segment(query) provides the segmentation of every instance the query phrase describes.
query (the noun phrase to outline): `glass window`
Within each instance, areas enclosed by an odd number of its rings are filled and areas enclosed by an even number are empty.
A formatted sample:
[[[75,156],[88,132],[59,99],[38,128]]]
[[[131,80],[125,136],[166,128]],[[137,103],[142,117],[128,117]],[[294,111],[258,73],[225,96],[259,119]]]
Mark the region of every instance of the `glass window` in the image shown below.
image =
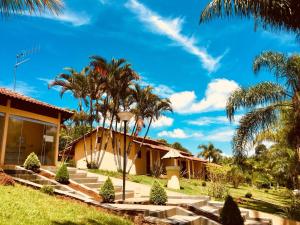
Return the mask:
[[[35,152],[39,158],[42,165],[55,165],[55,150],[56,142],[57,128],[54,124],[46,123],[40,121],[27,118],[14,116],[10,116],[9,120],[7,142],[6,147],[5,160],[5,164],[17,164],[22,165],[27,157],[31,152]]]

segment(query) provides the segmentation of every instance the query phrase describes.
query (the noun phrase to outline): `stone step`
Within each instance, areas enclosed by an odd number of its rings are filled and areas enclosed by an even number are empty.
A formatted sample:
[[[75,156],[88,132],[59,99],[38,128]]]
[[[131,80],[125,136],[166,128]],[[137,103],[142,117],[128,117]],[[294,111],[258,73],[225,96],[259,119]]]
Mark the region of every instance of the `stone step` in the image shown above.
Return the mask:
[[[79,178],[71,179],[74,181],[81,184],[90,183],[97,183],[98,181],[98,177],[86,177],[84,178]]]
[[[69,174],[70,178],[71,179],[82,178],[86,178],[87,177],[87,173],[76,173],[72,174]]]
[[[273,223],[269,220],[265,219],[259,219],[247,218],[249,219],[245,220],[244,225],[270,225]]]
[[[208,213],[214,214],[217,215],[215,214],[219,215],[220,211],[220,208],[218,208],[214,206],[209,205],[205,205],[197,208],[200,210]]]
[[[126,191],[125,194],[125,199],[129,198],[133,198],[134,196],[134,192],[132,191]],[[118,201],[118,200],[122,200],[123,193],[121,192],[116,192],[115,195],[115,200]]]
[[[98,189],[102,186],[100,185],[103,185],[103,182],[98,182],[94,183],[84,183],[84,185],[90,188],[94,189]]]

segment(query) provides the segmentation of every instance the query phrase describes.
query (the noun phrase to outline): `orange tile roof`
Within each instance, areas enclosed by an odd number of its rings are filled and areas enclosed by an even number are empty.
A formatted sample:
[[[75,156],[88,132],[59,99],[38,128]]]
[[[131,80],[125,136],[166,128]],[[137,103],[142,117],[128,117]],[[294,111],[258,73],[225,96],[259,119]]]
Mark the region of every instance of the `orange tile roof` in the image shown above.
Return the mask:
[[[68,114],[71,116],[73,113],[72,111],[62,108],[54,106],[49,104],[35,99],[24,95],[14,91],[8,90],[10,89],[2,88],[0,86],[0,95],[15,99],[16,99],[33,104],[47,108],[53,109],[58,111],[61,112]]]

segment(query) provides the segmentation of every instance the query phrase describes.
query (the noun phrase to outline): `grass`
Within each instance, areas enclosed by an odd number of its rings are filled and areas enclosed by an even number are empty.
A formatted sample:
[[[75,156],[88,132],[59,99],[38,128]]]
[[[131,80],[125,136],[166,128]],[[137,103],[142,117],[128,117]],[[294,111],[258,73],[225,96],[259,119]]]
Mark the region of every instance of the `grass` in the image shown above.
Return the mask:
[[[17,185],[15,187],[5,186],[0,186],[0,197],[1,201],[0,208],[0,224],[3,225],[58,225],[83,225],[87,224],[92,225],[131,225],[132,223],[128,220],[109,214],[83,204],[78,203],[74,201],[60,199],[23,186]]]
[[[275,190],[276,189],[271,189],[266,191],[265,189],[258,189],[254,187],[243,185],[238,188],[233,188],[230,184],[226,184],[230,195],[239,200],[238,201],[240,206],[246,208],[265,212],[282,216],[284,217],[285,215],[284,209],[290,204],[290,200],[287,194],[287,189],[283,188]],[[210,182],[206,182],[206,187],[202,186],[202,181],[198,179],[180,179],[181,190],[171,190],[178,192],[189,195],[208,195],[208,189],[210,185]],[[128,175],[127,178],[130,181],[139,183],[143,184],[152,185],[155,179],[159,180],[162,185],[166,187],[167,181],[166,179],[159,179],[144,175]],[[122,178],[122,173],[102,170],[96,170],[88,170],[91,172],[100,174],[112,177]],[[245,198],[245,194],[249,192],[253,194],[251,199]],[[300,211],[297,219],[300,220]]]

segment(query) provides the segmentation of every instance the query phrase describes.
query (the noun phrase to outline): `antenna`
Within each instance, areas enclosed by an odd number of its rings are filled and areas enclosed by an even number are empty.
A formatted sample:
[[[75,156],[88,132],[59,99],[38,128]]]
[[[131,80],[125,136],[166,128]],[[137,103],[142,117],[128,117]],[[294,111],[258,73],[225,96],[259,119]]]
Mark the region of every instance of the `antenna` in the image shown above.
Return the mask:
[[[40,45],[29,50],[23,50],[19,53],[16,56],[16,62],[14,66],[14,84],[13,89],[15,92],[16,88],[16,80],[17,68],[23,64],[29,61],[30,60],[29,56],[34,54],[40,51]]]

